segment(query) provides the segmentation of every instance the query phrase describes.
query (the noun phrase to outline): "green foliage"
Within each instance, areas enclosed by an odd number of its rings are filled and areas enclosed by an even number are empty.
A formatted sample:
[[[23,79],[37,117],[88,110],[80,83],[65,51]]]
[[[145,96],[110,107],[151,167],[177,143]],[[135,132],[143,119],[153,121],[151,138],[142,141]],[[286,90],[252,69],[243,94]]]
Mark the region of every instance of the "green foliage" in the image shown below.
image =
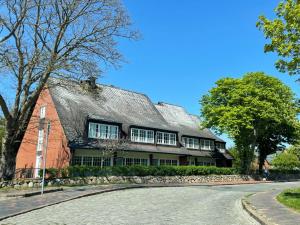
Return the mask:
[[[300,166],[300,162],[297,156],[288,152],[284,152],[279,154],[273,159],[272,164],[276,169],[283,170],[292,170],[299,167]]]
[[[111,175],[118,176],[172,176],[178,175],[182,176],[195,175],[209,175],[213,174],[220,175],[228,175],[236,173],[235,169],[231,168],[222,168],[211,166],[145,166],[136,165],[132,166],[124,166],[108,167],[100,168],[102,167],[79,166],[71,166],[66,168],[69,177],[76,177],[99,176],[107,176]]]
[[[297,156],[300,161],[300,145],[298,144],[294,144],[296,145],[292,145],[287,148],[287,152],[289,153]]]
[[[59,169],[55,168],[46,168],[45,171],[45,175],[47,179],[52,179],[56,178],[60,176],[59,173]],[[43,173],[43,172],[42,168],[40,171],[39,169],[39,176],[42,177]]]
[[[266,44],[264,48],[264,52],[274,52],[278,54],[279,60],[275,64],[277,69],[281,72],[289,72],[290,75],[299,74],[300,72],[300,6],[300,2],[297,0],[285,0],[280,2],[275,10],[277,18],[273,19],[275,20],[268,19],[264,16],[260,16],[257,25],[258,28],[263,31],[266,38],[270,40],[270,43]]]
[[[242,78],[224,78],[217,81],[216,86],[209,91],[209,94],[203,96],[201,100],[202,108],[203,126],[213,129],[218,133],[227,133],[235,142],[238,152],[238,156],[240,160],[240,165],[242,173],[248,173],[250,168],[251,160],[254,159],[254,148],[259,145],[259,151],[265,157],[273,152],[277,150],[278,145],[285,142],[290,143],[295,141],[298,137],[299,123],[297,119],[298,107],[291,89],[276,78],[267,75],[261,72],[246,73]]]

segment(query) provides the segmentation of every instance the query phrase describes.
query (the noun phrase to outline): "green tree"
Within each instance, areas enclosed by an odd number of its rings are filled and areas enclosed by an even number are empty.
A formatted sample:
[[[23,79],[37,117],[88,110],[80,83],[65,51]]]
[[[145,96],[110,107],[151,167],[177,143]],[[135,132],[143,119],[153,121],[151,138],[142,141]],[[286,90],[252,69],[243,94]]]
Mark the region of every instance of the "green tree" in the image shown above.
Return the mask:
[[[289,146],[287,149],[288,154],[289,153],[297,156],[300,161],[300,145],[298,142],[297,144]]]
[[[264,16],[260,16],[258,21],[257,26],[260,30],[262,30],[266,38],[270,40],[270,43],[266,44],[264,48],[264,52],[274,52],[278,54],[279,60],[275,64],[276,68],[281,72],[289,72],[290,75],[299,74],[300,72],[300,6],[300,0],[285,0],[280,2],[275,10],[276,14],[276,18],[272,20],[268,19]]]
[[[276,169],[285,170],[291,170],[296,168],[300,166],[300,162],[297,156],[287,151],[279,154],[273,159],[272,164]]]
[[[251,163],[254,158],[254,151],[258,148],[260,161],[259,162],[261,171],[267,155],[275,152],[282,143],[293,143],[297,138],[297,132],[299,127],[299,123],[297,119],[298,108],[291,89],[274,77],[268,76],[261,72],[247,73],[244,77],[235,79],[233,78],[223,78],[216,82],[216,86],[209,91],[209,94],[203,96],[201,100],[202,107],[201,112],[203,119],[203,125],[214,130],[219,133],[227,133],[234,141],[237,149],[240,162],[241,172],[246,173],[250,172]]]

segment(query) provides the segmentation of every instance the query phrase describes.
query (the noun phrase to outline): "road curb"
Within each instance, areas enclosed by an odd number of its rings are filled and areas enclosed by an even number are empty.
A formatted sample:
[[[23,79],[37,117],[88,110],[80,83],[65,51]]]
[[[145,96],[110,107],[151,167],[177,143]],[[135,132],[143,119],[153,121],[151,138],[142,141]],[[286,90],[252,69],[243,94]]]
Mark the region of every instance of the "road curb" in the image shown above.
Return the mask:
[[[278,225],[274,223],[267,220],[268,219],[258,213],[254,206],[248,201],[247,197],[243,197],[241,200],[242,206],[245,211],[253,218],[258,222],[263,225]]]
[[[5,196],[7,197],[29,197],[37,195],[40,195],[41,193],[41,191],[32,191],[34,192],[30,192],[18,194],[9,194]],[[49,189],[44,190],[44,194],[51,193],[59,191],[63,191],[65,189],[61,188],[56,188],[54,189]]]

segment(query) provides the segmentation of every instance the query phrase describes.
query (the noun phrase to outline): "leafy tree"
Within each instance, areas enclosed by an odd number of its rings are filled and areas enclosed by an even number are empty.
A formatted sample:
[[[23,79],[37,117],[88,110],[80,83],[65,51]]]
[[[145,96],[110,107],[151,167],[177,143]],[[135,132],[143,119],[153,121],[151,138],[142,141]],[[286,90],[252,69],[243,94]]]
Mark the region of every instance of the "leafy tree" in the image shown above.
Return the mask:
[[[266,44],[264,48],[264,52],[274,52],[278,54],[279,60],[275,64],[277,69],[281,72],[289,72],[290,75],[299,74],[300,72],[300,6],[300,0],[285,0],[280,2],[275,11],[277,16],[274,20],[268,19],[264,16],[260,16],[257,25],[258,28],[263,31],[266,38],[270,39],[270,43]]]
[[[6,121],[5,133],[0,166],[0,178],[9,179],[13,177],[18,150],[37,100],[46,83],[50,86],[49,77],[55,77],[69,79],[77,79],[89,76],[99,76],[100,68],[108,65],[119,66],[123,59],[118,49],[118,42],[121,38],[134,39],[138,37],[137,32],[131,29],[131,22],[124,7],[119,0],[91,0],[87,1],[69,0],[53,0],[49,1],[35,0],[2,0],[0,4],[0,55],[0,75],[2,84],[16,87],[13,91],[14,101],[10,106],[6,99],[13,95],[5,96],[3,92],[0,93],[0,106]]]
[[[300,161],[300,146],[298,142],[297,144],[289,146],[286,151],[289,153],[297,156]]]
[[[267,155],[275,152],[282,143],[293,143],[298,138],[297,133],[299,126],[297,118],[298,108],[291,89],[274,77],[268,76],[261,72],[248,73],[241,78],[224,78],[217,81],[216,86],[209,91],[209,94],[203,96],[201,100],[202,107],[201,111],[203,119],[203,125],[214,130],[219,133],[227,133],[235,142],[240,162],[241,172],[246,173],[250,173],[251,162],[254,158],[254,152],[257,148],[259,152],[259,162],[261,171]]]
[[[300,166],[300,162],[297,156],[293,154],[289,153],[291,152],[286,151],[279,154],[273,159],[272,164],[276,169],[287,170],[291,170],[296,168]]]

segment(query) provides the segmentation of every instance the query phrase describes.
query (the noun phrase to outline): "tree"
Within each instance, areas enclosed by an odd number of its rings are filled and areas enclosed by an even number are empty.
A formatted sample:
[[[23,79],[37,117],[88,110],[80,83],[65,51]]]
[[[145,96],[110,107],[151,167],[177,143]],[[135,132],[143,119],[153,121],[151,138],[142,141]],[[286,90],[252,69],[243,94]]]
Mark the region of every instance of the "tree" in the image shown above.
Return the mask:
[[[2,154],[2,147],[5,130],[5,121],[4,119],[0,117],[0,158]]]
[[[286,151],[291,154],[296,155],[299,160],[300,160],[300,147],[299,143],[296,143],[296,144],[289,146]]]
[[[0,5],[1,14],[0,18],[0,71],[1,81],[15,86],[13,104],[9,105],[3,93],[0,93],[0,106],[4,115],[6,122],[3,150],[0,166],[0,178],[9,179],[13,177],[18,150],[39,95],[49,81],[49,77],[55,77],[67,79],[77,79],[92,75],[99,75],[100,67],[108,65],[119,66],[123,58],[117,48],[117,42],[120,38],[135,39],[139,36],[137,32],[131,29],[131,23],[124,7],[118,0],[91,0],[87,1],[69,0],[52,0],[48,1],[36,0],[1,0]]]
[[[299,167],[300,166],[300,162],[297,156],[286,151],[287,152],[283,152],[277,155],[276,156],[272,161],[272,165],[277,169],[284,170],[291,170]]]
[[[293,143],[297,138],[299,123],[297,119],[298,108],[291,89],[274,77],[268,76],[261,72],[254,73],[248,73],[241,78],[223,78],[216,82],[216,86],[209,91],[209,94],[203,96],[201,101],[202,107],[201,111],[203,119],[203,125],[214,130],[219,133],[226,133],[234,140],[240,159],[241,172],[245,173],[249,173],[252,159],[254,158],[254,151],[259,150],[259,159],[261,169],[267,155],[275,152],[282,143]]]
[[[118,137],[118,139],[95,139],[93,142],[93,146],[99,151],[99,155],[101,155],[101,164],[100,166],[102,169],[105,158],[109,158],[112,157],[115,152],[123,152],[128,147],[129,141],[130,140],[125,137]]]
[[[270,43],[266,44],[264,48],[264,52],[274,52],[278,54],[279,60],[275,64],[277,69],[281,72],[287,72],[291,75],[300,74],[300,8],[300,0],[285,0],[280,2],[275,10],[277,18],[273,19],[275,20],[268,19],[264,16],[260,16],[257,25],[258,28],[263,31],[264,34],[267,39],[270,39]]]

